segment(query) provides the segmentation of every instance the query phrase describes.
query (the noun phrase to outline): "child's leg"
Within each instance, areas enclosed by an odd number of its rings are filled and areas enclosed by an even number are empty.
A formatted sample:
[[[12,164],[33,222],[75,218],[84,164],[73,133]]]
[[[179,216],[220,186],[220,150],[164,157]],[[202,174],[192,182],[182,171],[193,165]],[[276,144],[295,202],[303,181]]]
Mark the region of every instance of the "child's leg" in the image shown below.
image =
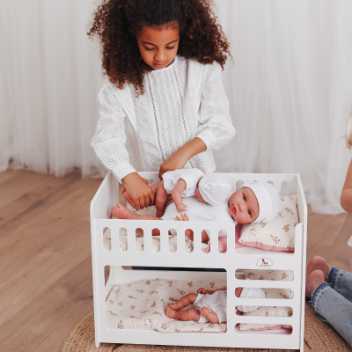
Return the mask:
[[[325,319],[352,347],[352,303],[331,287],[326,282],[322,282],[313,292],[311,303],[315,311]],[[312,276],[315,272],[314,270],[311,274]]]
[[[182,195],[186,188],[186,183],[183,179],[179,179],[176,183],[171,193],[173,201],[174,201],[176,208],[179,212],[185,211],[186,209],[186,207],[182,200]]]
[[[315,270],[320,270],[324,273],[325,279],[330,285],[334,289],[337,291],[347,299],[352,302],[352,272],[347,272],[341,269],[333,267],[332,269],[324,258],[319,256],[315,256],[308,262],[307,267],[307,278],[311,272]]]
[[[332,288],[338,292],[348,300],[352,303],[352,273],[344,271],[344,270],[333,267],[330,271],[328,277],[328,282]]]

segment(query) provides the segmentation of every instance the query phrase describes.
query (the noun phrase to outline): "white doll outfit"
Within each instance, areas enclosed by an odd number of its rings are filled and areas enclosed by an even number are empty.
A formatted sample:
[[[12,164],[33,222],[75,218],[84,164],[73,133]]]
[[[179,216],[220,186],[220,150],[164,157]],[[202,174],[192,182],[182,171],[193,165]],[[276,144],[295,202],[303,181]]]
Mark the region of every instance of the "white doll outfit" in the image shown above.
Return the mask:
[[[158,70],[152,70],[144,75],[144,94],[137,95],[133,84],[125,84],[123,88],[119,89],[107,79],[104,83],[98,95],[99,109],[99,118],[91,144],[98,157],[107,169],[111,170],[115,178],[120,182],[127,175],[138,170],[157,171],[162,163],[166,160],[178,149],[187,142],[196,137],[200,138],[205,143],[207,150],[198,154],[188,161],[184,167],[196,167],[207,173],[215,171],[215,163],[213,151],[219,149],[229,142],[235,135],[235,130],[232,124],[229,112],[229,104],[222,81],[222,71],[219,64],[202,64],[195,60],[178,57],[168,67]]]
[[[204,307],[208,308],[214,312],[217,316],[220,323],[226,322],[226,298],[227,294],[226,290],[220,290],[210,294],[197,294],[196,299],[193,304],[198,310]],[[199,320],[200,323],[204,323],[208,321],[205,317],[201,316]]]
[[[247,298],[266,298],[266,295],[264,290],[260,288],[243,288],[241,292],[241,293],[240,297]],[[258,309],[258,306],[240,306],[239,305],[238,310],[244,313],[247,313],[252,312]]]
[[[194,168],[188,169],[179,169],[167,172],[163,174],[164,188],[169,194],[180,177],[186,181],[186,189],[184,193],[183,203],[186,205],[186,213],[189,219],[193,221],[207,221],[216,222],[233,227],[235,223],[229,214],[228,211],[226,202],[219,202],[214,205],[206,204],[199,201],[193,197],[198,183],[205,177],[201,170]],[[164,220],[175,220],[179,214],[174,203],[173,202],[168,205],[162,218]]]
[[[258,223],[263,221],[267,222],[271,220],[276,217],[279,211],[279,206],[280,202],[278,190],[272,185],[268,183],[250,182],[249,183],[245,183],[240,187],[247,187],[251,189],[254,193],[257,199],[259,206],[259,214],[254,223]]]
[[[198,188],[200,193],[202,197],[208,204],[216,206],[222,204],[227,203],[228,199],[235,190],[235,186],[234,185],[233,180],[226,179],[225,175],[213,174],[207,174],[199,181]]]
[[[167,193],[170,194],[174,188],[178,180],[180,179],[184,180],[186,184],[186,188],[183,193],[181,197],[190,197],[194,196],[197,185],[199,180],[204,174],[200,169],[194,168],[187,169],[178,169],[171,171],[165,172],[162,177],[164,183],[164,187]]]
[[[222,204],[217,206],[213,206],[200,202],[193,197],[192,197],[182,199],[186,207],[186,211],[185,212],[190,220],[195,221],[204,221],[217,222],[224,226],[235,226],[236,224],[229,214],[227,208],[227,204]],[[161,219],[166,220],[175,220],[179,213],[177,210],[174,201],[167,206],[164,214]]]

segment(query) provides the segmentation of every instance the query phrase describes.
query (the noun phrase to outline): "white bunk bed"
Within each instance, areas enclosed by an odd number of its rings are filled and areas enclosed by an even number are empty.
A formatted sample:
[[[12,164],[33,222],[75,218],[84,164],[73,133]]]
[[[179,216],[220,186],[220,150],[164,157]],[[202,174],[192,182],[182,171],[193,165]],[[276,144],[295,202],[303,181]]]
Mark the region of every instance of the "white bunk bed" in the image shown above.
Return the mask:
[[[230,228],[225,228],[220,224],[189,221],[142,221],[109,219],[108,215],[112,206],[118,202],[118,186],[111,173],[106,176],[92,200],[90,209],[95,334],[95,340],[97,347],[101,343],[116,343],[227,347],[294,349],[303,351],[304,339],[305,274],[307,229],[307,208],[300,176],[296,174],[226,174],[222,177],[231,178],[235,183],[241,180],[249,181],[254,180],[270,181],[284,193],[297,194],[297,209],[299,221],[295,228],[295,247],[293,253],[270,252],[251,248],[238,248],[234,236],[227,236],[227,251],[221,254],[217,249],[218,232],[224,229],[228,235],[234,231]],[[112,325],[106,310],[106,298],[114,285],[131,283],[139,280],[140,279],[192,280],[205,279],[224,280],[227,288],[227,319],[226,328],[223,332],[181,333],[175,332],[171,333],[145,329],[118,328]],[[291,299],[251,299],[234,296],[236,287],[252,287],[289,289],[293,294]],[[263,317],[236,315],[235,310],[239,305],[258,306],[285,307],[289,306],[292,310],[292,315],[285,317]],[[255,280],[241,280],[235,276],[238,269],[291,271],[293,279],[289,281]],[[290,326],[292,330],[290,334],[274,334],[267,331],[258,332],[252,331],[243,332],[236,329],[238,323],[255,324],[259,321],[266,324],[281,324]],[[184,234],[186,229],[194,230],[193,251],[186,251]],[[202,250],[201,233],[206,228],[210,238],[210,251],[207,253]],[[175,251],[170,252],[168,232],[172,229],[177,232],[177,247]],[[154,228],[160,229],[160,247],[157,252],[153,246],[151,233]],[[136,229],[143,229],[143,249],[136,247]],[[121,230],[127,235],[127,247],[121,246]],[[144,177],[153,180],[157,175],[153,173],[143,173]],[[108,242],[105,235],[107,230],[112,234]],[[209,269],[210,271],[193,271],[196,269]],[[166,270],[158,270],[154,268],[170,268]],[[184,271],[176,270],[184,267]]]

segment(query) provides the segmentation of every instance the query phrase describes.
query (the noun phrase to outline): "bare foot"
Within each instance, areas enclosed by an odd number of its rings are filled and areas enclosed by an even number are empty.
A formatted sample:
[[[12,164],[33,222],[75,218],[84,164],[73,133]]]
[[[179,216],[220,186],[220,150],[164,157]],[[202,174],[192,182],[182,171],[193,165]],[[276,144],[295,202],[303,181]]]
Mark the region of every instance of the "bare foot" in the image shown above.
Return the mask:
[[[170,304],[168,305],[167,306],[165,310],[165,313],[169,318],[174,319],[175,319],[177,311],[172,308],[171,309],[172,304]]]
[[[314,270],[308,275],[307,279],[306,288],[306,296],[310,298],[315,289],[319,287],[323,282],[325,282],[324,272],[320,270]]]
[[[319,256],[315,256],[311,259],[310,259],[307,265],[307,276],[312,272],[315,270],[321,270],[324,274],[325,280],[326,280],[330,271],[330,268],[327,262],[324,257]]]
[[[111,216],[112,218],[121,219],[132,219],[134,218],[132,212],[131,212],[124,206],[120,204],[118,204],[112,208],[111,212]]]

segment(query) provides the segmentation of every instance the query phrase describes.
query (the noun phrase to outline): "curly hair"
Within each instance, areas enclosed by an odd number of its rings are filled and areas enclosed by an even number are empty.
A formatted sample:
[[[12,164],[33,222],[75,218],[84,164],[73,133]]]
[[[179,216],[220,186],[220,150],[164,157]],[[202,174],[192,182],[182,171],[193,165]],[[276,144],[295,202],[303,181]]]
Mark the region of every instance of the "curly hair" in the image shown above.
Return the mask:
[[[91,37],[97,35],[102,47],[102,65],[105,73],[113,84],[121,90],[127,82],[133,84],[137,93],[143,94],[144,90],[143,83],[144,74],[151,69],[144,63],[139,51],[137,43],[137,35],[143,26],[158,26],[176,21],[180,29],[180,43],[178,51],[178,55],[188,59],[194,59],[201,63],[206,64],[217,62],[223,67],[229,55],[229,44],[211,8],[210,0],[103,0],[102,4],[97,8],[92,25],[87,34]]]

